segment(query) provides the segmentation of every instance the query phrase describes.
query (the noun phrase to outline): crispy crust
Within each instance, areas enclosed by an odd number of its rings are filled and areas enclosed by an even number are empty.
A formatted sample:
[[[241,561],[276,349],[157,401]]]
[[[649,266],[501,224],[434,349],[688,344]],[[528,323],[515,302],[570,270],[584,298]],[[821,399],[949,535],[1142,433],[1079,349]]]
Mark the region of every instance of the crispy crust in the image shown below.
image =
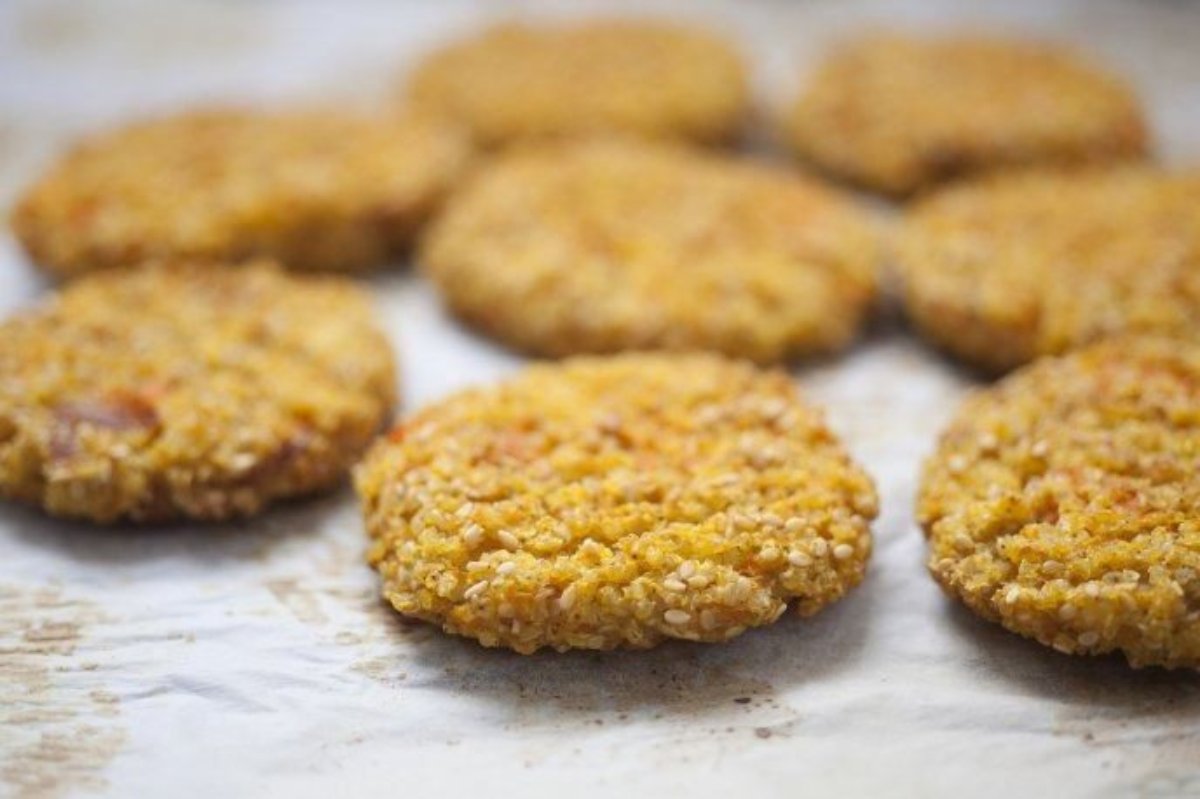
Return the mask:
[[[1172,175],[1155,170],[1130,167],[1069,173],[1030,173],[999,177],[947,189],[914,206],[897,238],[896,259],[904,285],[903,295],[909,316],[925,335],[956,356],[991,371],[1004,371],[1043,354],[1055,354],[1113,333],[1125,331],[1200,334],[1200,173]]]
[[[23,195],[13,214],[13,229],[33,260],[53,276],[69,278],[98,269],[122,266],[148,259],[238,260],[263,256],[300,270],[358,271],[379,266],[406,246],[468,164],[470,151],[465,133],[445,122],[411,116],[387,120],[316,111],[263,114],[237,110],[212,110],[141,122],[83,141]]]
[[[1058,45],[970,36],[930,38],[896,35],[879,35],[847,42],[821,66],[785,119],[785,134],[796,152],[829,173],[870,189],[904,196],[954,177],[999,167],[1081,164],[1141,157],[1147,149],[1146,124],[1137,98],[1125,83]]]
[[[494,146],[518,141],[603,132],[714,143],[729,140],[737,134],[749,104],[748,81],[740,57],[727,43],[705,32],[673,25],[647,22],[593,22],[569,26],[543,27],[504,25],[439,50],[418,67],[407,84],[409,101],[465,123],[483,145]]]
[[[155,522],[181,518],[216,520],[253,515],[275,500],[310,493],[336,484],[384,423],[394,401],[394,370],[389,344],[370,322],[370,304],[358,289],[339,279],[290,279],[271,264],[257,263],[234,269],[212,264],[149,266],[133,271],[116,270],[82,279],[39,306],[0,324],[0,495],[41,507],[53,515],[105,523],[121,520]]]
[[[671,146],[616,140],[595,140],[511,152],[495,160],[449,204],[422,244],[421,265],[455,313],[480,329],[520,349],[553,357],[634,349],[713,350],[763,363],[837,350],[854,338],[876,295],[877,240],[869,218],[840,195],[816,183],[758,166]]]
[[[1114,339],[1059,358],[1043,359],[969,399],[943,437],[936,454],[926,463],[918,505],[919,518],[930,542],[929,569],[942,587],[984,617],[1069,655],[1122,652],[1134,666],[1200,667],[1200,347],[1193,341],[1147,338]]]
[[[788,376],[706,356],[625,355],[538,366],[495,388],[465,392],[415,415],[374,448],[355,476],[372,545],[370,559],[383,576],[385,597],[403,614],[439,624],[447,631],[528,653],[543,647],[600,649],[650,647],[665,638],[718,642],[777,619],[791,602],[801,615],[811,615],[861,581],[871,546],[869,523],[877,514],[877,497],[869,478],[853,463],[816,412],[803,404]]]

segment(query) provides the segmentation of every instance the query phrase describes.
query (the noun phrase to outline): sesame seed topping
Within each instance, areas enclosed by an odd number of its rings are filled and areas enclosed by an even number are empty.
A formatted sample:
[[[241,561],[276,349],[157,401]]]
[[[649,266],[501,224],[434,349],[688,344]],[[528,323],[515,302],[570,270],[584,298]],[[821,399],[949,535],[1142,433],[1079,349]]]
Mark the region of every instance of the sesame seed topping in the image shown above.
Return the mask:
[[[1005,603],[1010,605],[1016,603],[1020,597],[1021,591],[1019,587],[1015,586],[1009,588],[1004,597]]]
[[[686,580],[693,576],[696,572],[696,565],[694,561],[688,560],[681,563],[677,570],[679,577]]]
[[[518,549],[520,546],[520,541],[514,534],[506,530],[502,530],[497,533],[497,538],[501,545],[508,549]]]
[[[558,605],[561,610],[569,610],[575,603],[577,593],[576,586],[573,582],[565,589],[558,599]]]
[[[665,612],[663,618],[668,624],[675,625],[682,625],[688,623],[691,619],[691,615],[685,611],[677,609],[670,609]]]
[[[843,560],[850,558],[854,553],[854,547],[846,543],[842,543],[835,546],[833,550],[834,559]]]
[[[1095,645],[1099,642],[1100,638],[1099,634],[1093,631],[1088,631],[1079,635],[1078,639],[1080,644],[1085,647],[1091,647]]]
[[[663,586],[669,590],[679,592],[685,591],[688,587],[687,584],[680,580],[675,578],[668,578],[663,581]]]
[[[506,561],[497,566],[496,571],[497,575],[509,575],[517,569],[517,563],[514,561]]]
[[[484,591],[488,587],[489,583],[487,580],[482,580],[468,587],[464,593],[464,598],[468,600],[473,599]]]
[[[788,560],[793,566],[802,567],[811,565],[812,559],[806,554],[798,550],[791,550],[788,555]]]
[[[822,557],[826,555],[829,549],[828,544],[823,538],[817,538],[810,544],[810,550],[813,555],[817,557]]]

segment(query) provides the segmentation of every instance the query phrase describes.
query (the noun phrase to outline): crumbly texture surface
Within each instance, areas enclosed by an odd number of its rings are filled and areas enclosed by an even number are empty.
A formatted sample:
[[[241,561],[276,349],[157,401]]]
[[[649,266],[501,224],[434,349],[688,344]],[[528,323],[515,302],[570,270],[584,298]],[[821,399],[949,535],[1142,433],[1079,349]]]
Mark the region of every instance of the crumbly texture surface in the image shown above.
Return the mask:
[[[469,163],[470,147],[466,133],[449,124],[415,116],[390,119],[360,117],[333,110],[262,113],[230,109],[205,111],[141,122],[84,140],[52,167],[19,201],[12,216],[13,229],[34,262],[60,279],[149,259],[237,260],[266,256],[298,270],[357,271],[379,266],[406,247]]]
[[[861,581],[871,546],[869,523],[878,510],[871,481],[849,458],[817,413],[800,400],[788,376],[704,355],[676,356],[637,354],[536,366],[506,384],[464,393],[416,414],[375,447],[356,475],[372,546],[369,558],[383,576],[384,595],[401,614],[440,624],[447,631],[528,654],[542,647],[599,649],[649,647],[668,637],[717,643],[776,620],[790,604],[802,615],[812,615]]]
[[[599,133],[611,133],[715,143],[731,139],[738,133],[749,104],[748,80],[740,57],[728,44],[703,30],[652,22],[605,21],[551,26],[503,25],[435,52],[410,76],[408,100],[464,123],[486,147],[526,140]]]
[[[1003,371],[1044,354],[1055,354],[1110,334],[1126,331],[1200,334],[1200,172],[1170,174],[1150,169],[1129,167],[1068,173],[1030,173],[996,177],[945,190],[914,206],[898,233],[895,258],[903,283],[903,297],[910,318],[925,335],[949,352],[988,371]]]
[[[422,244],[421,265],[458,316],[516,348],[547,356],[653,349],[717,351],[762,362],[837,350],[852,341],[876,296],[878,247],[871,219],[836,192],[795,175],[674,146],[614,140],[597,140],[509,152],[495,161],[451,201]]]
[[[79,280],[49,300],[0,324],[0,495],[44,508],[51,515],[105,522],[124,520],[155,522],[184,518],[218,520],[253,515],[274,500],[305,494],[336,484],[385,423],[394,400],[394,367],[388,343],[370,322],[371,310],[365,295],[341,278],[290,278],[270,264],[258,263],[235,269],[213,264],[150,266],[134,271],[114,270]]]
[[[1059,358],[1044,359],[967,401],[926,466],[919,498],[919,516],[930,542],[929,569],[945,590],[985,617],[1067,654],[1123,653],[1134,666],[1200,667],[1200,347],[1192,341],[1120,337]]]
[[[973,36],[920,37],[899,35],[877,35],[847,42],[826,60],[785,115],[785,135],[797,153],[829,173],[862,186],[894,195],[907,195],[950,178],[985,170],[1023,165],[1061,165],[1134,158],[1143,155],[1147,146],[1146,126],[1138,100],[1125,83],[1059,45]]]

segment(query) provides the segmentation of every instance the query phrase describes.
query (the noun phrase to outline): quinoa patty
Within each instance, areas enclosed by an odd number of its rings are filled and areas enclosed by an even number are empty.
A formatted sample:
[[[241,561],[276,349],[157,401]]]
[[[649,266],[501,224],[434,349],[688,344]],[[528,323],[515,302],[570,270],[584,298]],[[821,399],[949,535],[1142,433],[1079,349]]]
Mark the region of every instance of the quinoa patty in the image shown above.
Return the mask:
[[[85,140],[50,169],[20,200],[13,215],[14,231],[34,261],[57,278],[70,278],[90,271],[152,259],[237,260],[262,256],[299,270],[358,271],[378,266],[405,248],[467,164],[470,150],[464,133],[446,123],[421,118],[377,119],[348,115],[334,110],[263,113],[235,110],[211,110],[141,122]]]
[[[356,473],[375,567],[382,573],[384,595],[400,613],[441,625],[447,631],[528,654],[542,647],[600,649],[649,647],[667,638],[713,642],[731,639],[748,628],[773,623],[791,603],[802,616],[814,614],[861,581],[871,547],[869,524],[877,512],[877,496],[869,478],[851,460],[817,413],[800,400],[789,376],[704,355],[672,356],[639,354],[539,365],[494,388],[467,391],[414,415],[374,449]]]
[[[1131,337],[1110,340],[1062,357],[1043,359],[970,398],[942,438],[936,454],[926,463],[917,510],[930,542],[929,569],[944,589],[984,617],[1067,654],[1123,653],[1133,665],[1200,666],[1200,346],[1193,341]]]
[[[476,327],[522,350],[553,357],[634,349],[711,350],[764,362],[835,351],[847,345],[857,333],[876,295],[877,241],[870,219],[841,195],[817,183],[763,166],[674,146],[615,140],[594,140],[511,152],[497,159],[451,201],[422,244],[422,266],[453,311]]]
[[[847,42],[820,67],[786,117],[786,135],[796,152],[831,174],[871,189],[903,196],[964,174],[1000,167],[1098,162],[1142,156],[1147,146],[1146,126],[1138,100],[1121,80],[1088,63],[1061,45],[960,35],[931,38],[897,35],[879,35]]]
[[[105,523],[122,520],[154,522],[180,518],[217,520],[254,514],[274,500],[315,492],[337,483],[387,419],[395,393],[390,346],[372,324],[368,300],[354,287],[339,279],[290,278],[268,263],[234,269],[215,264],[194,264],[115,270],[82,279],[46,301],[0,325],[0,494],[57,515]]]
[[[1043,354],[1055,354],[1113,333],[1129,331],[1193,335],[1200,332],[1200,172],[1173,175],[1156,170],[1129,167],[1068,173],[1031,173],[996,177],[938,192],[912,209],[899,233],[896,258],[904,284],[903,295],[910,318],[925,335],[956,356],[991,371],[1004,371]]]
[[[503,25],[437,51],[418,67],[408,83],[408,98],[416,105],[448,116],[468,126],[482,145],[493,146],[524,140],[599,133],[612,133],[713,143],[734,138],[750,104],[748,82],[739,55],[722,40],[701,30],[655,22],[609,21],[553,26]]]

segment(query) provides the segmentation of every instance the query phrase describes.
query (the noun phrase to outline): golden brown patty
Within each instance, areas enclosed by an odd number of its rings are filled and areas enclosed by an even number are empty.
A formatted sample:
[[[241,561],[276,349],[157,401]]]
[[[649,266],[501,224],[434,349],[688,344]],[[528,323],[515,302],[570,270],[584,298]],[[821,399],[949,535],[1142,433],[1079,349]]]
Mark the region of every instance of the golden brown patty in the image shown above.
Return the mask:
[[[357,289],[340,279],[291,279],[269,264],[258,263],[235,269],[207,264],[109,271],[77,282],[39,306],[0,324],[0,495],[44,508],[53,515],[111,522],[119,519],[158,521],[184,517],[213,520],[252,515],[274,500],[313,492],[336,483],[384,423],[393,404],[394,378],[390,346],[372,324],[369,303]]]
[[[969,399],[942,439],[937,452],[927,463],[919,500],[919,517],[930,539],[929,567],[938,583],[982,616],[1066,653],[1093,654],[1120,651],[1135,665],[1200,666],[1200,345],[1193,341],[1127,338],[1111,340],[1059,358],[1043,359]]]
[[[841,196],[813,182],[758,166],[675,147],[627,141],[589,141],[513,152],[499,158],[451,201],[423,244],[422,265],[455,312],[484,331],[519,348],[550,356],[638,349],[714,350],[763,362],[837,350],[853,339],[875,295],[877,247],[868,218]]]
[[[913,207],[900,234],[896,252],[909,316],[926,335],[957,356],[989,370],[1005,370],[1043,354],[1053,354],[1123,330],[1200,334],[1200,173],[1175,175],[1133,167],[1071,174],[1033,173],[995,178],[946,190]]]
[[[258,256],[272,257],[290,268],[350,271],[376,267],[405,246],[464,168],[470,153],[465,135],[444,123],[415,118],[377,120],[335,112],[256,113],[230,110],[193,113],[136,124],[86,140],[68,154],[25,194],[13,213],[13,228],[35,262],[57,277],[72,277],[90,271],[155,258],[234,260]]]
[[[877,514],[876,495],[869,479],[849,458],[817,413],[800,400],[788,376],[706,356],[625,355],[538,366],[495,388],[469,391],[418,413],[373,450],[356,474],[368,530],[374,542],[369,558],[383,576],[385,597],[403,614],[442,625],[447,631],[526,653],[542,647],[602,649],[651,646],[666,638],[718,642],[777,619],[791,602],[801,615],[813,614],[861,581],[870,549],[869,521]]]
[[[408,97],[418,105],[449,116],[467,125],[482,144],[496,145],[524,139],[608,132],[715,143],[735,136],[750,102],[745,70],[736,52],[721,40],[700,30],[653,22],[590,22],[582,24],[534,27],[519,25],[504,25],[438,51],[419,66],[408,85]]]
[[[787,115],[786,134],[796,151],[828,172],[869,188],[893,194],[908,194],[948,178],[997,167],[1038,164],[1076,164],[1142,156],[1146,148],[1145,122],[1137,99],[1122,81],[1079,59],[1074,53],[1057,45],[968,36],[930,38],[890,35],[864,38],[847,43],[822,65]]]

